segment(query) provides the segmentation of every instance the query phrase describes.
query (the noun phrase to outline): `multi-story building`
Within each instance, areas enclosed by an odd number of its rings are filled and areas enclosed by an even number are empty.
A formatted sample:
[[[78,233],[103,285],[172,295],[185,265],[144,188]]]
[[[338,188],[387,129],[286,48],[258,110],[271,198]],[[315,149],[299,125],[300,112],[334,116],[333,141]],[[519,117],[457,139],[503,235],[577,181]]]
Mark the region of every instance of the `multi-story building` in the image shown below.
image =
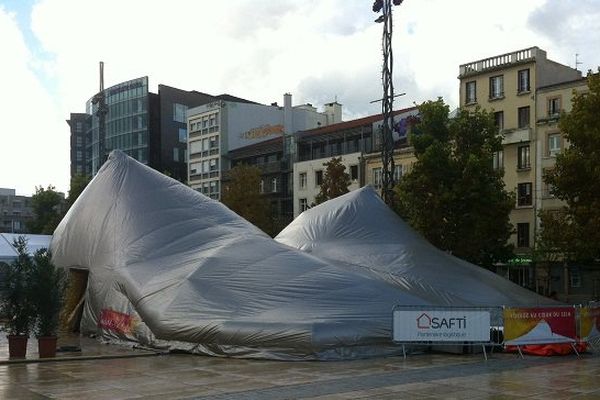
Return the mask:
[[[526,49],[484,59],[461,65],[459,70],[460,90],[460,106],[470,110],[478,106],[494,113],[496,123],[503,136],[503,150],[495,155],[494,164],[497,168],[503,168],[506,188],[516,193],[516,203],[509,219],[516,229],[511,241],[515,245],[517,257],[504,271],[507,276],[521,285],[535,288],[535,271],[531,264],[531,250],[540,225],[538,212],[547,205],[542,177],[543,169],[551,167],[553,159],[551,154],[555,154],[562,142],[553,121],[570,98],[567,94],[570,85],[581,83],[581,72],[548,59],[545,52],[536,46]],[[560,94],[554,92],[558,88],[564,88]]]
[[[0,233],[28,233],[27,223],[33,219],[33,211],[31,207],[31,197],[16,195],[15,189],[0,188]]]
[[[293,167],[294,216],[298,216],[302,212],[314,204],[315,198],[320,191],[320,187],[326,168],[324,164],[334,157],[341,157],[341,162],[346,168],[351,180],[349,190],[354,190],[367,184],[381,185],[381,145],[379,132],[383,122],[380,114],[297,133],[298,151],[298,158]],[[414,107],[393,112],[395,121],[400,121],[405,118],[416,114],[418,110]],[[406,143],[405,137],[398,137],[397,144]],[[371,179],[378,171],[379,175]],[[400,135],[406,132],[395,132]],[[395,131],[400,126],[396,124]],[[397,171],[402,167],[398,165]]]
[[[536,47],[530,48],[461,65],[459,77],[460,81],[460,105],[468,109],[478,106],[493,112],[498,127],[503,135],[503,152],[496,155],[495,166],[504,168],[504,178],[507,189],[516,192],[516,204],[511,216],[511,222],[516,228],[516,235],[512,238],[518,253],[525,254],[529,253],[535,235],[536,219],[535,207],[538,195],[535,191],[540,185],[541,173],[537,164],[538,154],[542,154],[544,148],[538,148],[535,123],[537,119],[536,92],[539,88],[557,83],[581,78],[581,72],[547,59],[546,52]]]
[[[324,112],[319,112],[310,104],[292,106],[292,98],[290,94],[285,94],[283,108],[274,103],[269,106],[259,104],[243,103],[234,99],[222,99],[188,110],[189,150],[189,170],[188,182],[191,187],[215,199],[220,199],[223,172],[233,167],[229,152],[275,138],[281,137],[282,159],[289,163],[296,148],[294,132],[339,122],[341,118],[341,105],[336,102],[327,104]],[[279,171],[275,181],[269,182],[272,192],[287,193],[287,167]],[[271,163],[274,155],[270,154],[265,163]],[[283,211],[289,206],[280,206]],[[235,157],[242,157],[238,153]]]
[[[261,172],[260,191],[269,202],[271,207],[271,213],[274,219],[274,230],[281,230],[291,222],[293,218],[292,199],[293,195],[291,181],[291,166],[290,159],[284,157],[283,136],[277,136],[268,140],[229,151],[228,156],[232,168],[240,164],[252,165],[258,167]],[[223,171],[221,182],[225,185],[229,180],[229,171]]]
[[[536,162],[538,166],[535,192],[540,194],[536,199],[536,209],[549,211],[557,210],[566,204],[552,196],[550,187],[543,182],[543,176],[545,172],[554,168],[556,158],[569,144],[559,129],[558,124],[563,111],[567,113],[571,111],[574,94],[588,92],[587,78],[581,78],[546,86],[539,88],[536,93],[536,111],[537,115],[536,128],[536,146],[539,150],[536,155]],[[545,294],[553,292],[560,293],[563,300],[571,302],[584,302],[591,298],[596,299],[600,298],[600,272],[597,267],[575,264],[567,265],[559,261],[536,265],[535,274],[536,281],[535,285],[538,292]]]
[[[248,102],[228,95],[215,96],[195,91],[187,91],[159,84],[157,93],[150,93],[148,83],[148,76],[120,83],[104,90],[105,101],[107,105],[107,113],[105,117],[105,134],[100,136],[99,121],[97,114],[98,103],[94,101],[94,95],[86,104],[86,113],[72,113],[68,121],[71,132],[71,175],[81,175],[94,176],[112,149],[119,149],[141,162],[176,179],[185,182],[187,178],[187,124],[186,113],[188,108],[211,102],[222,98]]]

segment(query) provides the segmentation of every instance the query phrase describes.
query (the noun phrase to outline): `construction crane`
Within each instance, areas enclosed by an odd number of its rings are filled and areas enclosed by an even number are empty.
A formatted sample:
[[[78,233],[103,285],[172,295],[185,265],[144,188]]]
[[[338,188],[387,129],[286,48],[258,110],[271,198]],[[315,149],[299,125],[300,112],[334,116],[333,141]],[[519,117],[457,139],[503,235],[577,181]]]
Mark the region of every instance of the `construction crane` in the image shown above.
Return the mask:
[[[100,81],[99,91],[92,99],[92,104],[96,105],[96,110],[95,115],[98,119],[98,169],[106,161],[105,147],[106,125],[106,115],[108,112],[108,108],[106,102],[106,98],[104,90],[104,64],[101,60],[99,63],[99,83]]]

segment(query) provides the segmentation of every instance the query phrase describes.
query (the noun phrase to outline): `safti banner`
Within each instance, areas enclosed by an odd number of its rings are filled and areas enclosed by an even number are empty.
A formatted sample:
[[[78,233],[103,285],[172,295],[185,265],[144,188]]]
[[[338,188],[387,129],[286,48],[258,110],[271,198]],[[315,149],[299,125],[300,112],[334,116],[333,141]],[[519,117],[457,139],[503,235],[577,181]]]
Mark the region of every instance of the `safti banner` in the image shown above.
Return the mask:
[[[580,310],[580,320],[581,338],[584,340],[591,340],[600,337],[600,307],[582,307]]]
[[[393,315],[393,340],[397,342],[425,342],[429,341],[440,342],[470,341],[477,342],[490,342],[490,312],[485,310],[463,310],[459,309],[449,310],[401,310],[395,309]]]
[[[504,309],[504,338],[505,344],[510,345],[546,344],[557,343],[568,343],[576,341],[576,330],[575,309],[572,307],[547,307],[545,308],[508,308]]]

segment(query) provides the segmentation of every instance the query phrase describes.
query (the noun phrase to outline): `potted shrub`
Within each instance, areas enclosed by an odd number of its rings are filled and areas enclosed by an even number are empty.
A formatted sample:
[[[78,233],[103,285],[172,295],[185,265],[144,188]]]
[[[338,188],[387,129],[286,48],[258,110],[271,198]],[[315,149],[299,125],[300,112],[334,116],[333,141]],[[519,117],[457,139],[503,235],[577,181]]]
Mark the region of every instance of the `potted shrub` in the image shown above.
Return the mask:
[[[56,353],[57,333],[59,323],[59,317],[63,301],[66,284],[65,274],[64,270],[56,267],[51,260],[51,254],[45,249],[41,249],[34,254],[33,261],[33,266],[31,276],[31,287],[32,301],[35,312],[35,333],[38,339],[39,358],[55,357]]]
[[[34,315],[33,305],[31,301],[31,293],[30,280],[33,267],[32,260],[27,251],[27,240],[23,237],[19,237],[13,244],[18,253],[18,257],[11,264],[5,265],[5,275],[3,297],[0,305],[1,309],[0,314],[7,318],[3,328],[7,333],[9,345],[9,358],[23,358],[26,356],[27,344],[29,333],[33,323]]]

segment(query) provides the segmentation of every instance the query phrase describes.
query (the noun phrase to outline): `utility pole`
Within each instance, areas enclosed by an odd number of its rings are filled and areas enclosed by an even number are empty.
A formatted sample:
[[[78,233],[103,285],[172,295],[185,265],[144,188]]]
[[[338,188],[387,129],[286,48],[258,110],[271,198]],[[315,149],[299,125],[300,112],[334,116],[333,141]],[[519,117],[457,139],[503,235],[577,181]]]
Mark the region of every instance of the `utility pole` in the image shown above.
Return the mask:
[[[382,13],[374,22],[383,23],[382,48],[383,54],[382,79],[383,92],[382,103],[382,110],[383,122],[381,135],[382,181],[381,197],[387,205],[392,205],[393,199],[394,175],[394,163],[393,156],[394,144],[392,135],[394,87],[393,86],[393,67],[392,34],[393,27],[392,18],[392,3],[399,6],[403,0],[375,0],[373,4],[373,11],[377,13]]]
[[[106,115],[108,112],[108,108],[106,102],[106,98],[104,90],[104,64],[101,60],[99,63],[99,91],[92,99],[93,104],[97,105],[96,112],[95,114],[98,119],[98,170],[106,159],[105,148],[106,126]]]

